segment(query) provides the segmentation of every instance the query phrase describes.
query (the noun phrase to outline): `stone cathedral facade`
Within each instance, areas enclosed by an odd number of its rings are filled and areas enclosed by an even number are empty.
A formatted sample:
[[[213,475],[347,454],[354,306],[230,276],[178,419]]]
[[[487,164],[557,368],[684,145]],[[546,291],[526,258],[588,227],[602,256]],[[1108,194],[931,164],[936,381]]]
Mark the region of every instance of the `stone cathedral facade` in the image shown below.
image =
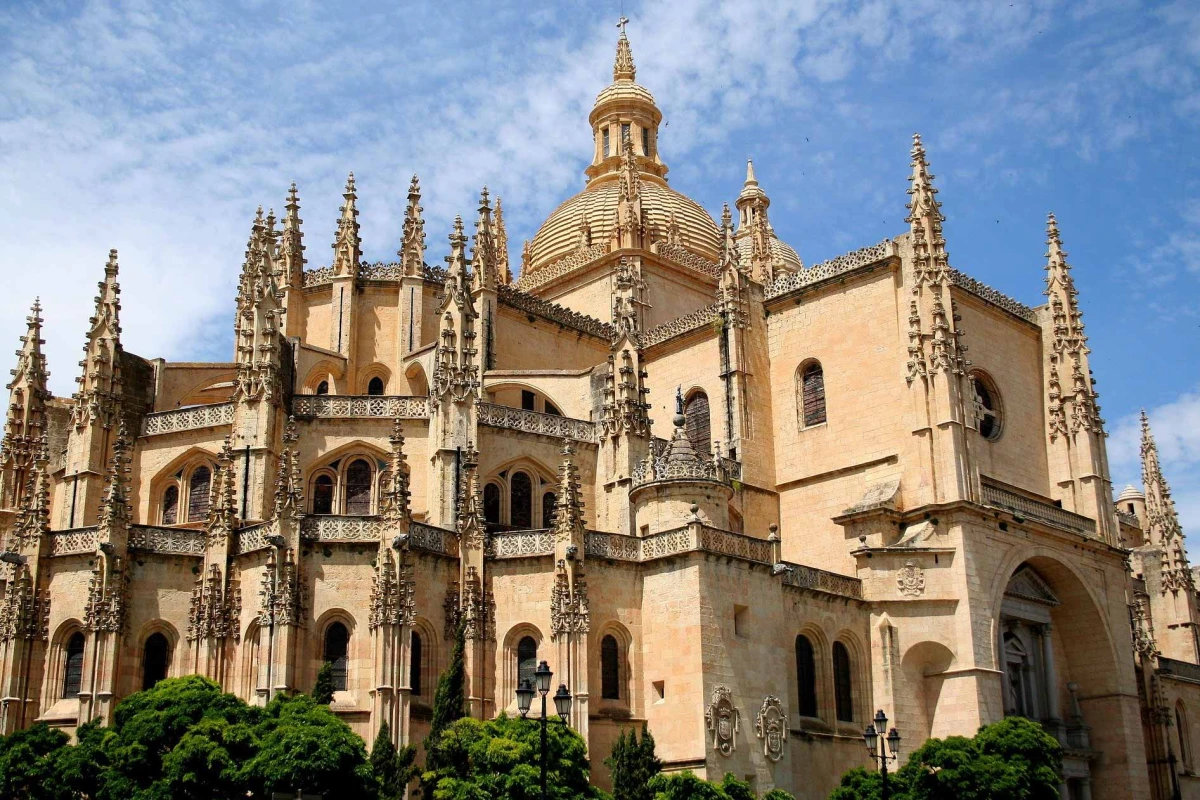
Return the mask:
[[[608,782],[602,762],[621,728],[649,724],[667,767],[718,777],[727,771],[808,798],[824,797],[844,770],[867,762],[861,733],[877,707],[888,712],[909,751],[928,736],[963,734],[1013,713],[1041,720],[1066,746],[1064,796],[1110,798],[1200,796],[1190,742],[1200,714],[1197,590],[1149,427],[1145,429],[1145,490],[1127,489],[1115,506],[1077,293],[1053,215],[1043,259],[1034,241],[1016,247],[1033,295],[1043,266],[1045,304],[1026,307],[950,266],[934,181],[920,137],[912,140],[907,232],[812,266],[775,235],[754,169],[719,221],[667,183],[657,102],[636,80],[629,40],[621,33],[612,78],[591,109],[592,151],[585,188],[557,208],[511,266],[502,203],[488,196],[438,244],[427,241],[418,179],[412,181],[395,263],[367,263],[361,256],[355,179],[348,180],[331,252],[315,248],[293,184],[281,213],[254,217],[239,282],[231,361],[178,364],[123,349],[116,251],[104,267],[73,398],[50,396],[36,304],[14,370],[0,459],[0,725],[5,733],[40,720],[66,728],[111,715],[118,700],[167,676],[202,673],[252,703],[311,687],[322,662],[334,663],[336,712],[369,741],[385,719],[400,743],[421,741],[457,626],[465,630],[470,715],[515,713],[517,682],[544,658],[575,699],[569,722],[588,741],[597,782]]]

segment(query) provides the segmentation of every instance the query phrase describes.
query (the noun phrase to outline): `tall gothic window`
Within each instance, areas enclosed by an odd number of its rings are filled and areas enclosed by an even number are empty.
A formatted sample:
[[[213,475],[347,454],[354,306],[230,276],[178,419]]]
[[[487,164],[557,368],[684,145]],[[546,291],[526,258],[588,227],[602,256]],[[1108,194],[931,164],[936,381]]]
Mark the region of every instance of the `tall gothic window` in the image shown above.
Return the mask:
[[[371,378],[368,384],[367,394],[373,396],[380,396],[384,394],[384,382],[379,376]]]
[[[978,430],[981,435],[988,439],[993,441],[999,438],[1002,427],[1002,417],[999,393],[990,378],[982,372],[977,371],[970,374],[971,382],[974,388],[976,404]]]
[[[485,521],[489,523],[496,524],[500,524],[501,508],[501,490],[500,486],[494,483],[485,484],[483,496]]]
[[[143,690],[152,688],[160,681],[167,677],[170,658],[170,643],[164,634],[157,632],[150,635],[145,642],[143,656]]]
[[[315,394],[320,395],[327,395],[329,392],[329,382],[324,380],[319,382],[315,390]]]
[[[414,631],[411,633],[410,656],[410,682],[411,694],[414,696],[420,696],[422,692],[421,688],[422,668],[422,641],[418,632]]]
[[[543,493],[542,502],[542,526],[545,528],[550,528],[554,526],[555,508],[557,499],[554,491]]]
[[[325,473],[317,477],[314,483],[312,509],[314,515],[327,515],[332,514],[333,508],[334,486],[333,478]]]
[[[523,681],[528,680],[532,686],[534,679],[534,674],[537,667],[537,643],[531,636],[525,636],[518,642],[517,651],[517,686],[519,687]]]
[[[702,391],[697,391],[688,398],[684,406],[685,432],[693,447],[699,454],[707,454],[711,452],[711,435],[709,402],[706,394]]]
[[[209,514],[211,499],[211,470],[206,466],[200,466],[193,471],[189,482],[188,513],[188,522],[205,521]]]
[[[345,625],[340,622],[333,622],[326,630],[324,640],[324,647],[323,660],[331,665],[333,687],[335,691],[345,691],[347,687],[348,659],[348,648],[349,632]]]
[[[371,510],[372,468],[364,459],[357,459],[348,466],[345,478],[346,485],[345,492],[345,515],[369,515]]]
[[[165,489],[163,496],[162,505],[162,525],[172,525],[178,522],[179,488],[173,484]]]
[[[603,150],[603,157],[607,158],[611,154],[610,139],[610,132],[607,127],[602,130]]]
[[[605,635],[601,643],[601,699],[620,700],[620,693],[619,647],[616,638],[611,635]]]
[[[77,697],[81,688],[85,642],[84,635],[80,632],[76,632],[69,638],[65,653],[64,671],[62,697],[67,698]]]
[[[805,717],[818,717],[818,708],[816,686],[816,667],[813,647],[810,640],[805,636],[801,635],[796,637],[795,650],[798,686],[798,714]]]
[[[802,427],[807,427],[816,425],[826,422],[826,404],[825,389],[822,365],[818,362],[814,361],[803,366],[798,377],[797,396],[799,415]]]
[[[648,128],[641,128],[642,142],[642,146],[643,154],[648,157],[651,155],[650,150],[650,133]]]
[[[853,684],[852,679],[851,660],[847,649],[843,643],[835,642],[832,649],[835,690],[836,711],[838,721],[849,722],[854,721],[852,692]]]
[[[532,529],[532,480],[526,472],[515,472],[511,479],[510,502],[510,522],[513,527],[519,529]]]

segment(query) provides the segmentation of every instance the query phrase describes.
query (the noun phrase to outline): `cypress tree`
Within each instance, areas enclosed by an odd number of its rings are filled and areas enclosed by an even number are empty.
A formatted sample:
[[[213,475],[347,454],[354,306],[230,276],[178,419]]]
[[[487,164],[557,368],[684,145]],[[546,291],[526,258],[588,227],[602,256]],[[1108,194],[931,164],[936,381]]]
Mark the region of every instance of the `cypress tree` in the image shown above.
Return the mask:
[[[402,800],[407,786],[416,776],[415,755],[417,750],[411,744],[397,751],[391,740],[390,727],[385,720],[381,725],[372,749],[369,763],[377,785],[379,800]]]
[[[428,776],[443,766],[446,756],[440,747],[443,731],[457,720],[465,717],[465,667],[464,660],[465,642],[464,625],[460,622],[456,632],[455,643],[447,669],[440,676],[436,690],[430,731],[424,742],[426,753],[425,771]],[[432,781],[426,781],[424,787],[425,798],[432,799],[434,787]]]
[[[318,671],[315,684],[311,694],[312,699],[317,703],[323,705],[328,705],[332,703],[334,696],[333,671],[333,666],[331,662],[325,662]]]
[[[661,771],[662,763],[655,754],[655,741],[644,724],[640,742],[635,731],[622,732],[614,746],[611,755],[605,762],[610,768],[613,788],[613,800],[653,800],[654,794],[649,787],[650,780]]]

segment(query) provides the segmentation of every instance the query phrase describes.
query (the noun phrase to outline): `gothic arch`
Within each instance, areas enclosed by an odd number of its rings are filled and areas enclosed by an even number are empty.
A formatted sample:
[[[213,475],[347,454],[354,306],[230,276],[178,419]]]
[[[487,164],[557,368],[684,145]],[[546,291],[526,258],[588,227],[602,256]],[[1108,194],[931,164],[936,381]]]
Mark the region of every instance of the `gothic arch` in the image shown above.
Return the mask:
[[[141,626],[138,635],[132,639],[136,644],[134,655],[134,668],[127,679],[134,682],[135,690],[142,690],[145,678],[147,645],[153,636],[160,635],[165,637],[167,645],[164,678],[177,677],[180,673],[179,645],[181,638],[177,629],[168,621],[158,618],[147,622]]]
[[[497,681],[499,697],[507,699],[510,713],[516,714],[516,698],[518,663],[518,648],[522,640],[527,637],[532,638],[536,646],[536,663],[544,660],[551,661],[548,643],[539,628],[531,623],[523,622],[515,625],[504,635],[503,646],[498,654],[501,660],[499,677]],[[550,669],[556,669],[552,663]]]
[[[855,726],[860,730],[865,724],[865,720],[870,713],[869,708],[871,697],[868,686],[865,651],[858,636],[848,629],[841,629],[833,639],[829,649],[830,656],[828,660],[831,672],[834,705],[832,719],[835,725]],[[837,658],[838,644],[844,648],[849,660],[849,667],[851,715],[849,720],[840,719],[837,706],[838,680],[834,667]]]
[[[531,528],[546,527],[541,501],[542,494],[546,491],[553,491],[557,482],[556,473],[539,462],[526,456],[512,460],[493,470],[480,482],[485,488],[488,482],[500,486],[500,523],[504,526],[514,525],[512,511],[513,477],[520,471],[531,477],[530,500]]]
[[[333,480],[333,495],[331,513],[335,515],[346,515],[346,497],[348,470],[358,460],[365,460],[370,468],[370,503],[369,514],[379,514],[380,478],[387,467],[389,455],[375,445],[359,440],[355,440],[339,447],[323,456],[321,460],[309,470],[305,483],[310,511],[315,508],[317,479],[324,474]]]
[[[421,662],[419,666],[421,681],[421,690],[419,694],[415,692],[411,695],[414,700],[431,706],[438,677],[440,673],[437,642],[439,638],[434,627],[430,621],[423,617],[418,617],[413,621],[412,632],[420,636],[421,644]],[[412,669],[410,652],[410,669]]]
[[[713,448],[711,405],[707,391],[699,386],[694,386],[683,393],[683,414],[685,421],[685,431],[694,449],[700,454],[707,455],[711,453]]]
[[[794,695],[790,708],[795,709],[798,716],[801,706],[799,665],[796,658],[796,640],[802,636],[807,639],[812,649],[814,675],[813,680],[817,712],[815,717],[830,725],[834,720],[834,698],[832,692],[831,642],[822,627],[812,622],[807,622],[798,629],[791,643],[793,651],[789,660],[791,664],[789,684]]]
[[[215,473],[217,454],[200,447],[192,447],[174,459],[151,479],[149,501],[150,518],[158,524],[165,525],[203,524],[207,519],[189,520],[188,512],[191,498],[191,477],[201,465],[209,470],[209,487]],[[174,521],[168,521],[166,499],[167,492],[173,486],[175,490],[175,512]],[[207,504],[209,498],[205,497],[203,501]]]
[[[48,680],[43,681],[43,697],[42,708],[48,709],[55,703],[62,699],[66,699],[63,692],[65,676],[67,667],[68,647],[71,637],[78,633],[84,635],[86,648],[86,635],[82,621],[76,618],[68,618],[60,623],[50,638],[49,656],[46,673]]]
[[[233,391],[233,382],[236,376],[233,370],[215,377],[211,376],[196,384],[181,396],[176,407],[185,407],[199,405],[208,405],[228,402],[232,399]],[[220,391],[227,388],[229,391]]]
[[[618,621],[612,620],[601,625],[593,634],[593,640],[589,645],[589,652],[595,654],[589,667],[589,685],[595,687],[591,694],[596,700],[600,713],[607,711],[627,711],[632,708],[632,696],[634,683],[633,638],[627,628]],[[616,645],[616,670],[617,698],[605,697],[605,674],[606,670],[604,644],[607,637],[612,637]]]
[[[304,394],[317,394],[317,387],[323,381],[328,382],[329,394],[337,394],[341,387],[340,382],[344,376],[341,367],[328,359],[322,359],[310,368],[302,385]]]
[[[795,375],[795,397],[798,428],[802,430],[827,423],[827,397],[823,366],[821,362],[815,358],[807,358],[798,365]]]
[[[423,366],[420,362],[414,362],[406,368],[404,375],[408,383],[408,391],[410,396],[428,396],[429,392],[429,385],[425,370]]]
[[[256,695],[258,680],[258,673],[261,662],[260,641],[260,618],[256,615],[246,626],[241,643],[241,675],[240,686],[242,690],[241,698],[253,704]]]
[[[353,615],[343,608],[334,608],[325,610],[317,619],[313,628],[315,634],[316,656],[309,685],[315,682],[317,672],[325,662],[327,638],[331,628],[339,623],[346,629],[345,656],[345,680],[344,689],[338,689],[352,692],[356,690],[359,676],[356,664],[355,652],[359,644],[356,637],[357,629],[356,621]]]
[[[528,392],[532,394],[533,408],[529,410],[563,416],[563,406],[558,400],[552,397],[544,388],[522,381],[506,381],[486,386],[487,395],[494,398],[496,404],[514,408],[524,408],[521,392]]]
[[[381,394],[389,394],[388,388],[391,384],[391,372],[387,367],[379,363],[375,363],[365,368],[359,379],[358,395],[366,395],[370,394],[369,388],[372,379],[378,378],[382,381],[383,387]]]

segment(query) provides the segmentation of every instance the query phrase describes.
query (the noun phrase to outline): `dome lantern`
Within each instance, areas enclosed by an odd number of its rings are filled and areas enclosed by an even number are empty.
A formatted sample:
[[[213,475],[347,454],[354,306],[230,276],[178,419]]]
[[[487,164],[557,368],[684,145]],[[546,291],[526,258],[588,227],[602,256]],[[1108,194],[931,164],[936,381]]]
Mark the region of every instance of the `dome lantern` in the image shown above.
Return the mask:
[[[628,20],[623,17],[617,26],[621,28],[613,69],[613,83],[600,92],[589,117],[594,139],[594,159],[586,171],[589,181],[616,174],[619,170],[624,140],[628,139],[632,144],[640,171],[660,177],[666,176],[667,168],[658,157],[658,132],[662,117],[651,93],[636,82],[636,66],[624,27]]]

